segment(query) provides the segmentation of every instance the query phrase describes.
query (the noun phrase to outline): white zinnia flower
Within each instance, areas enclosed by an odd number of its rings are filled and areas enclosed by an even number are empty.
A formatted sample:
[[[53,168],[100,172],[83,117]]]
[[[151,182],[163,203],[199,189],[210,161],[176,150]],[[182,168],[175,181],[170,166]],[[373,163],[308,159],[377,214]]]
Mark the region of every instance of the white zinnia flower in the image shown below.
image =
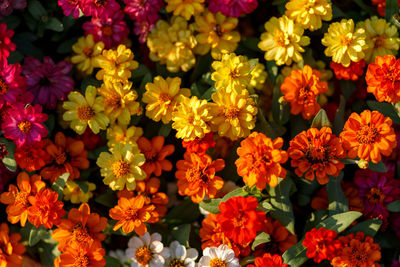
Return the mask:
[[[163,267],[165,262],[165,258],[169,257],[169,252],[167,248],[165,248],[161,242],[161,235],[158,233],[154,233],[150,236],[151,235],[147,232],[142,236],[136,237],[132,237],[128,243],[128,247],[126,250],[126,254],[129,259],[132,260],[131,267]]]
[[[240,267],[239,261],[236,257],[235,259],[235,254],[233,250],[231,249],[226,245],[221,245],[217,248],[218,247],[207,247],[207,248],[203,250],[203,255],[200,259],[199,264],[198,262],[198,267],[222,267],[220,266],[229,267]]]
[[[121,264],[123,264],[127,261],[129,260],[126,255],[124,251],[120,249],[116,249],[118,250],[113,250],[109,252],[109,256],[110,256],[117,259]]]
[[[172,241],[169,247],[169,251],[170,257],[168,258],[165,266],[172,267],[195,267],[195,261],[198,257],[198,253],[196,249],[192,248],[187,249],[177,241]]]

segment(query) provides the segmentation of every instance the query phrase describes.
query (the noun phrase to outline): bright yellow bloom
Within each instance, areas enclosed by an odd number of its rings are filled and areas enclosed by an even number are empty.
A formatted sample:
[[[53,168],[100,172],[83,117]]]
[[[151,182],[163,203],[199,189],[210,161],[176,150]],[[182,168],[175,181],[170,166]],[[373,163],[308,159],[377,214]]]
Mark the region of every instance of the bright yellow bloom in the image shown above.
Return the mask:
[[[194,37],[192,28],[188,24],[182,17],[175,17],[174,15],[169,23],[163,20],[159,20],[151,31],[147,38],[147,45],[150,51],[149,57],[153,61],[159,62],[162,64],[166,64],[166,68],[171,72],[177,72],[181,69],[186,72],[194,66],[195,62],[195,57],[192,50],[197,44],[196,38]]]
[[[184,139],[186,141],[194,140],[196,137],[203,138],[205,134],[211,131],[211,129],[207,122],[209,122],[212,117],[209,113],[209,105],[206,100],[200,100],[195,96],[190,97],[192,98],[182,97],[176,111],[172,113],[172,119],[173,121],[172,128],[177,131],[176,136],[178,138]]]
[[[63,102],[63,107],[66,111],[63,116],[64,121],[71,121],[70,127],[79,134],[83,134],[89,124],[90,129],[96,134],[100,132],[101,129],[105,129],[109,123],[109,118],[104,114],[103,97],[96,97],[97,93],[97,89],[93,86],[87,86],[84,97],[80,92],[74,91],[70,92],[68,96],[68,101]]]
[[[225,89],[229,94],[231,91],[235,91],[240,94],[242,90],[247,88],[249,86],[251,78],[250,71],[251,71],[251,67],[246,56],[237,56],[233,53],[229,54],[223,54],[221,61],[214,61],[211,66],[216,70],[211,74],[211,79],[215,81],[215,87],[217,90],[221,89]]]
[[[204,11],[204,0],[166,0],[164,1],[168,4],[165,8],[167,12],[172,12],[173,10],[173,15],[176,16],[181,16],[185,18],[186,20],[190,20],[191,17],[201,13]]]
[[[146,177],[146,173],[140,168],[145,162],[145,157],[140,151],[137,145],[127,144],[123,145],[121,144],[117,144],[109,150],[112,153],[105,152],[101,152],[97,160],[97,165],[101,168],[99,173],[104,177],[103,182],[113,190],[123,190],[126,184],[127,190],[134,190],[136,187],[136,181],[144,180]]]
[[[80,37],[76,43],[71,47],[75,55],[71,57],[71,61],[73,64],[77,64],[77,69],[87,75],[93,74],[93,69],[97,66],[97,59],[101,54],[104,48],[104,43],[100,41],[100,42],[95,43],[92,35],[90,34],[85,37]]]
[[[300,53],[305,51],[302,47],[310,44],[310,38],[306,36],[303,36],[304,30],[300,25],[296,23],[285,15],[279,18],[273,17],[264,25],[266,32],[261,35],[261,42],[259,42],[258,46],[261,50],[266,51],[264,58],[267,60],[275,60],[277,65],[284,65],[282,64],[290,65],[292,61],[299,62],[303,59]]]
[[[70,200],[72,204],[86,203],[90,200],[89,199],[93,197],[93,193],[91,192],[96,189],[96,185],[94,183],[86,182],[85,183],[88,188],[87,192],[85,193],[81,190],[77,183],[73,181],[67,181],[64,190],[63,189],[64,200]]]
[[[255,126],[257,110],[253,99],[250,98],[247,90],[243,90],[240,95],[235,92],[227,93],[225,90],[221,89],[211,95],[214,103],[210,103],[210,114],[212,115],[211,126],[212,131],[217,131],[219,136],[226,136],[232,140],[236,140],[240,138],[247,137]]]
[[[180,88],[181,80],[179,77],[169,78],[168,76],[166,80],[160,76],[154,78],[153,83],[147,83],[145,87],[146,91],[143,95],[142,102],[147,103],[146,108],[146,116],[157,122],[161,120],[164,124],[168,124],[171,120],[172,114],[176,109],[179,103],[179,99],[183,96],[190,97],[191,93],[189,89],[184,88]]]
[[[260,90],[262,89],[268,75],[266,71],[265,70],[265,65],[260,63],[257,63],[251,72],[251,78],[250,83],[248,87],[249,91],[255,89]]]
[[[212,13],[207,10],[205,13],[200,16],[196,16],[194,25],[195,29],[198,33],[196,37],[198,44],[195,49],[195,52],[201,55],[205,55],[211,50],[211,54],[214,59],[221,59],[222,54],[232,53],[237,47],[238,43],[240,40],[240,36],[239,32],[234,30],[238,24],[238,19],[231,17],[227,17],[223,15],[219,12],[215,14]]]
[[[129,144],[134,145],[139,138],[143,135],[143,129],[139,127],[131,126],[130,125],[129,129],[127,125],[112,124],[107,130],[107,138],[108,142],[107,144],[109,148],[113,147],[117,144]]]
[[[98,66],[103,69],[97,72],[96,77],[99,80],[103,80],[105,75],[109,76],[113,76],[120,79],[125,80],[131,77],[131,70],[137,69],[139,65],[137,61],[133,60],[134,59],[134,55],[132,51],[124,45],[120,44],[116,50],[112,49],[107,50],[103,50],[102,55],[98,57],[97,62]]]
[[[332,5],[330,0],[290,0],[286,5],[286,10],[285,15],[294,20],[295,22],[300,24],[303,28],[308,29],[312,31],[322,28],[322,20],[326,21],[330,21],[332,18]]]
[[[324,34],[324,38],[322,40],[322,44],[326,46],[325,53],[326,56],[331,57],[333,62],[340,63],[345,67],[348,67],[352,61],[357,62],[365,57],[364,51],[369,47],[366,43],[366,37],[365,29],[361,28],[355,28],[354,22],[351,18],[350,20],[342,19],[341,21],[330,24],[328,31]]]
[[[384,19],[373,16],[372,18],[362,21],[357,24],[357,28],[361,28],[365,29],[367,37],[366,42],[369,47],[365,51],[365,62],[370,63],[375,62],[376,56],[396,55],[399,48],[400,39],[398,32],[397,27]]]
[[[133,83],[126,80],[118,80],[113,77],[105,76],[104,82],[98,90],[99,95],[103,96],[103,105],[105,109],[105,112],[109,118],[111,123],[114,123],[117,119],[119,124],[129,124],[131,116],[141,114],[142,110],[139,102],[135,101],[138,97],[137,92],[131,89]]]

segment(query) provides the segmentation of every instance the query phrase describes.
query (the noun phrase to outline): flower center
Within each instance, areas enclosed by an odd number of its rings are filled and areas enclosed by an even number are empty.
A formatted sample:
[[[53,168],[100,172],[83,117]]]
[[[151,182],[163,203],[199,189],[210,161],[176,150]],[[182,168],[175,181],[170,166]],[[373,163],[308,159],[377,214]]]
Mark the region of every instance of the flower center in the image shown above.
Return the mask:
[[[67,159],[67,156],[65,152],[61,152],[63,153],[57,154],[55,159],[57,164],[59,165],[63,165]]]
[[[368,144],[374,143],[375,141],[379,136],[379,134],[376,128],[372,126],[367,125],[363,125],[357,132],[357,138],[359,142],[359,143]]]
[[[88,242],[91,239],[89,233],[88,235],[87,229],[85,226],[84,228],[80,222],[73,227],[72,232],[74,239],[80,243]]]
[[[113,33],[113,31],[112,27],[107,25],[108,26],[104,26],[102,30],[104,36],[107,37],[111,37]]]
[[[342,45],[347,46],[348,46],[352,43],[353,39],[351,35],[350,36],[346,36],[342,37],[341,41]]]
[[[313,94],[309,87],[308,86],[304,86],[300,88],[298,98],[299,102],[304,101],[305,101],[309,98],[312,98]]]
[[[83,255],[79,254],[76,257],[75,255],[74,261],[75,259],[74,266],[79,267],[85,267],[90,266],[90,260],[87,255]]]
[[[322,146],[318,144],[314,144],[310,143],[304,152],[306,157],[309,162],[313,164],[322,163],[329,161],[330,154],[330,150],[328,146]]]
[[[217,35],[217,36],[221,37],[223,34],[221,26],[219,24],[215,26],[214,25],[214,30]]]
[[[32,126],[31,122],[27,121],[23,121],[19,123],[18,126],[19,129],[22,133],[27,134],[31,131],[32,127]]]
[[[93,51],[92,48],[88,47],[84,47],[82,50],[84,54],[88,57],[91,57]]]
[[[217,258],[213,258],[209,263],[209,266],[212,267],[227,267],[227,264],[223,261]]]
[[[140,265],[145,266],[149,263],[152,258],[152,254],[151,250],[147,247],[143,246],[144,247],[141,247],[136,250],[136,255],[135,253],[136,259]]]
[[[49,87],[51,84],[50,80],[46,77],[44,77],[39,80],[39,85],[42,86]]]
[[[28,198],[30,195],[30,193],[22,191],[18,193],[17,192],[17,196],[16,194],[14,205],[23,205],[24,207],[28,207]]]
[[[188,182],[192,182],[200,179],[200,173],[198,169],[196,168],[190,168],[192,169],[187,169],[186,174],[186,178]]]
[[[275,40],[278,45],[282,47],[284,47],[288,45],[289,43],[289,39],[288,39],[286,34],[284,32],[280,32],[275,35]]]
[[[95,115],[94,111],[91,107],[87,106],[81,106],[77,108],[78,118],[82,121],[89,120]]]
[[[0,95],[5,95],[8,91],[8,87],[5,81],[4,80],[0,78]]]
[[[185,267],[184,261],[179,259],[172,259],[169,265],[169,267]]]
[[[240,69],[239,69],[236,67],[230,71],[230,77],[233,79],[237,79],[241,76],[240,71]]]
[[[352,253],[350,257],[351,264],[353,264],[350,266],[361,266],[365,264],[363,263],[366,263],[368,259],[368,256],[364,251],[353,248]]]
[[[233,218],[233,224],[235,228],[243,228],[245,227],[247,223],[246,218],[239,214],[238,217]]]
[[[240,113],[240,109],[236,107],[232,106],[229,107],[224,109],[224,117],[230,120],[238,117]]]
[[[130,169],[130,164],[123,161],[117,161],[112,164],[111,169],[113,173],[116,178],[120,178],[128,174]]]
[[[110,95],[106,97],[105,100],[107,102],[108,106],[110,106],[114,108],[115,109],[121,107],[121,98],[119,96],[115,95]]]
[[[160,94],[159,98],[161,101],[162,102],[169,102],[165,104],[169,104],[171,102],[171,98],[169,94],[165,93],[161,93],[163,94]]]
[[[385,196],[379,188],[373,187],[375,188],[371,188],[369,192],[367,193],[367,197],[368,201],[372,204],[383,203]]]
[[[103,7],[107,4],[108,0],[95,0],[95,5],[98,7]]]
[[[386,36],[382,35],[381,36],[377,36],[373,39],[375,39],[375,42],[374,43],[376,48],[379,47],[383,46],[384,44],[384,43]]]

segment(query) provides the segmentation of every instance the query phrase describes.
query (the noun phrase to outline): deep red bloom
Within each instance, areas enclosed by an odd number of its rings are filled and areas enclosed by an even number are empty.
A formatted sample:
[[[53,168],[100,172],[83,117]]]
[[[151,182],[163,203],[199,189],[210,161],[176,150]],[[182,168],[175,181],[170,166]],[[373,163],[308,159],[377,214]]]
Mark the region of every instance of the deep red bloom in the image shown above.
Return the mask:
[[[327,259],[330,260],[334,258],[338,249],[339,249],[341,245],[340,241],[336,239],[337,235],[337,232],[328,229],[322,228],[318,229],[314,228],[311,231],[307,232],[303,241],[303,245],[308,248],[306,253],[307,257],[314,259],[314,262],[319,263],[323,260]]]
[[[26,88],[26,84],[25,79],[21,74],[22,68],[19,63],[10,65],[7,64],[7,60],[0,60],[0,109],[5,105],[11,105],[16,103],[19,98],[18,96],[22,94]]]
[[[223,15],[231,17],[238,17],[244,14],[247,14],[252,12],[258,5],[258,1],[256,0],[210,0],[209,3],[209,10],[213,13],[221,12]]]
[[[14,51],[16,49],[16,45],[11,40],[12,36],[14,35],[14,31],[10,29],[7,29],[7,24],[3,23],[1,23],[0,26],[0,58],[3,60],[9,56],[10,55],[10,51]]]
[[[266,253],[261,257],[257,257],[254,262],[255,264],[256,265],[251,264],[246,266],[249,267],[267,267],[265,266],[272,267],[285,267],[289,266],[289,265],[282,262],[282,257],[279,255],[271,255],[270,253]]]
[[[100,146],[105,144],[105,141],[101,138],[100,134],[94,134],[92,130],[88,127],[87,127],[85,131],[82,135],[78,135],[74,138],[77,140],[79,140],[83,141],[84,145],[86,150],[92,150]]]
[[[47,164],[51,162],[51,158],[49,154],[48,154],[46,150],[46,146],[47,146],[49,142],[48,138],[35,143],[33,146],[24,146],[16,148],[14,156],[18,166],[23,169],[28,170],[26,171],[31,172],[39,170]]]
[[[356,80],[363,74],[364,68],[366,65],[365,59],[364,61],[363,59],[357,62],[351,62],[351,63],[348,67],[344,67],[342,64],[331,61],[330,64],[330,68],[334,71],[336,78],[340,80],[342,79],[347,80],[351,80],[355,81]]]
[[[79,18],[80,13],[80,9],[84,0],[58,0],[58,4],[63,10],[63,14],[66,16],[68,16],[72,14],[75,19]]]
[[[81,6],[82,12],[87,16],[91,16],[99,18],[106,17],[113,14],[115,12],[119,10],[120,10],[120,5],[114,0],[80,0],[82,1]]]
[[[182,141],[182,146],[187,149],[187,152],[191,153],[195,153],[199,155],[204,155],[206,151],[210,148],[214,148],[216,144],[216,143],[213,139],[213,134],[212,132],[205,134],[204,138],[197,138],[191,141]]]

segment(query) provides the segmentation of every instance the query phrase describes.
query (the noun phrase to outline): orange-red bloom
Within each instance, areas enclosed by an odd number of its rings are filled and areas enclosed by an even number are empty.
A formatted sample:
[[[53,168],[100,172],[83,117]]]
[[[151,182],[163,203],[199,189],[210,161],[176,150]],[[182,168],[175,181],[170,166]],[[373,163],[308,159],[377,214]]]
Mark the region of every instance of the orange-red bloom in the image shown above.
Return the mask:
[[[39,170],[47,164],[51,162],[50,156],[45,149],[49,142],[48,138],[35,143],[33,146],[28,146],[16,147],[14,156],[18,166],[22,169],[26,169],[29,173],[34,171]]]
[[[39,228],[42,224],[46,228],[51,229],[55,225],[59,225],[61,222],[61,218],[67,213],[63,208],[63,202],[58,200],[58,193],[48,188],[42,188],[36,195],[28,197],[28,200],[31,205],[28,209],[28,219],[30,223]]]
[[[107,226],[107,218],[101,217],[96,213],[90,213],[90,208],[88,204],[84,203],[78,208],[80,209],[73,208],[69,211],[68,215],[68,219],[62,219],[61,223],[57,226],[59,227],[53,231],[52,236],[55,240],[59,242],[58,247],[59,251],[64,251],[68,247],[75,247],[79,248],[85,246],[90,246],[94,243],[98,243],[101,247],[100,241],[101,243],[107,236],[101,233]]]
[[[147,161],[141,167],[147,175],[148,179],[153,172],[155,176],[160,176],[163,171],[171,171],[173,166],[172,166],[171,162],[166,159],[165,158],[173,153],[175,149],[172,144],[164,146],[164,142],[165,140],[163,136],[156,136],[151,139],[151,141],[144,137],[140,137],[137,142],[138,146],[140,150],[144,155]]]
[[[206,151],[210,148],[211,148],[215,147],[216,143],[213,139],[213,133],[211,132],[206,134],[205,134],[204,138],[198,138],[198,137],[193,140],[189,141],[182,141],[182,146],[187,149],[187,152],[191,153],[195,153],[199,155],[204,155]]]
[[[391,103],[396,103],[400,101],[400,60],[391,55],[387,55],[383,57],[379,56],[376,58],[375,62],[368,65],[368,69],[365,78],[368,86],[367,89],[368,92],[373,93],[377,100],[381,102],[385,101]]]
[[[5,223],[0,224],[0,267],[18,267],[22,266],[22,259],[23,261],[22,255],[25,251],[25,247],[22,243],[18,243],[21,239],[21,235],[18,233],[9,234],[9,226]]]
[[[287,267],[290,265],[283,263],[282,258],[280,255],[271,255],[270,253],[266,253],[261,257],[257,257],[254,262],[256,264],[252,265],[254,264],[247,265],[247,267],[267,267],[265,266],[272,267]]]
[[[146,205],[146,198],[141,195],[127,199],[123,197],[118,200],[118,205],[113,208],[108,212],[111,218],[118,221],[113,229],[115,231],[122,227],[123,233],[129,233],[134,230],[138,235],[143,235],[147,232],[147,228],[144,222],[154,222],[157,215],[154,211],[156,206],[152,205]]]
[[[198,203],[202,201],[206,195],[210,198],[214,198],[216,195],[218,190],[222,188],[224,183],[221,177],[215,175],[215,173],[221,170],[225,167],[224,159],[216,159],[214,162],[211,157],[207,154],[200,156],[194,153],[190,153],[186,152],[184,155],[184,160],[179,160],[176,165],[178,167],[175,175],[178,180],[177,184],[179,195],[186,195],[190,196],[193,202]]]
[[[217,218],[225,235],[236,243],[245,246],[252,242],[256,236],[258,231],[263,229],[266,216],[264,212],[256,210],[259,204],[255,197],[249,197],[235,196],[224,202],[220,203],[219,208],[221,213],[217,214]]]
[[[336,239],[337,235],[337,232],[328,229],[322,228],[318,229],[314,228],[311,231],[306,233],[303,241],[303,245],[307,248],[306,254],[308,258],[313,258],[315,263],[319,263],[323,260],[328,259],[326,260],[331,260],[335,257],[337,252],[341,246],[341,242]]]
[[[283,144],[283,139],[279,137],[273,141],[262,133],[254,132],[241,142],[241,146],[236,150],[239,157],[235,162],[238,174],[243,177],[244,182],[251,186],[255,185],[261,190],[265,188],[267,183],[272,187],[276,186],[278,181],[278,177],[284,178],[286,175],[286,171],[280,164],[287,162],[288,157],[286,152],[280,150]]]
[[[301,113],[303,118],[308,120],[313,116],[317,114],[321,107],[320,106],[317,101],[316,96],[328,90],[327,82],[323,81],[320,81],[320,72],[311,68],[311,67],[306,64],[302,70],[292,70],[290,76],[286,77],[284,81],[281,86],[281,89],[284,94],[284,99],[291,104],[291,113],[296,115]]]
[[[346,122],[343,131],[340,135],[340,137],[343,143],[343,147],[348,151],[348,157],[353,158],[358,157],[367,161],[371,160],[374,163],[381,161],[381,155],[389,156],[397,144],[394,130],[392,127],[392,120],[388,117],[386,117],[377,111],[364,110],[360,115],[356,113],[352,113]]]
[[[34,195],[43,188],[45,187],[45,184],[38,175],[33,175],[30,178],[26,172],[20,172],[17,178],[17,183],[18,187],[11,184],[9,187],[9,191],[5,192],[0,195],[0,202],[7,205],[6,211],[8,215],[7,220],[13,224],[14,224],[20,221],[21,226],[24,227],[26,223],[28,216],[28,208],[30,205],[28,201],[28,197]]]
[[[69,180],[75,179],[80,177],[80,173],[79,169],[87,169],[89,166],[89,162],[87,158],[87,152],[84,148],[84,144],[82,141],[74,139],[70,137],[66,137],[62,132],[58,132],[55,136],[55,140],[49,144],[46,148],[47,153],[52,157],[52,165],[43,168],[40,173],[43,179],[49,179],[52,184],[61,175],[67,172],[70,173]]]
[[[290,146],[287,152],[291,159],[291,166],[296,168],[295,172],[297,176],[302,177],[305,173],[305,178],[311,181],[316,177],[318,182],[321,184],[325,184],[329,182],[329,175],[337,177],[342,169],[344,168],[344,164],[338,160],[346,156],[340,139],[333,134],[331,128],[327,127],[322,127],[320,130],[316,128],[311,128],[298,134],[294,139],[290,141]]]
[[[335,75],[338,80],[344,79],[345,80],[351,80],[355,81],[363,74],[366,64],[365,60],[362,59],[361,61],[355,62],[352,61],[348,67],[344,67],[342,64],[331,61],[330,64],[330,68],[334,71]]]
[[[56,267],[102,267],[106,265],[106,262],[104,258],[105,254],[105,250],[98,243],[94,243],[90,246],[79,247],[77,248],[68,246],[64,252],[62,253],[60,257],[55,260],[54,265]]]

